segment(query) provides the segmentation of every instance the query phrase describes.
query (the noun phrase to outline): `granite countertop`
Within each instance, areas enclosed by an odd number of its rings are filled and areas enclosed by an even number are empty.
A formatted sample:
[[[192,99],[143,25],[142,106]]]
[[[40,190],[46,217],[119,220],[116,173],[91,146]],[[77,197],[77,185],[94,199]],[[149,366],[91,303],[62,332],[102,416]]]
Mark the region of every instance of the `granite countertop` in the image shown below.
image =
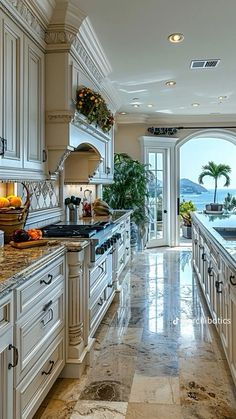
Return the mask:
[[[18,285],[25,281],[27,276],[29,276],[33,270],[40,268],[58,256],[66,253],[66,251],[79,251],[89,245],[89,242],[85,240],[70,240],[66,241],[60,240],[49,240],[48,245],[44,246],[22,249],[13,248],[11,245],[5,245],[3,249],[0,252],[0,264],[1,269],[0,274],[0,298],[2,297],[13,289]]]
[[[209,215],[209,214],[200,213],[194,212],[196,213],[192,213],[192,220],[196,222],[202,226],[205,231],[215,244],[218,248],[225,256],[232,265],[236,268],[236,240],[226,240],[214,229],[220,227],[222,228],[235,229],[236,232],[236,214]]]
[[[113,210],[112,214],[111,214],[107,216],[102,216],[86,217],[82,217],[77,223],[71,222],[66,222],[66,224],[70,224],[75,225],[73,224],[82,225],[92,225],[95,223],[100,221],[105,222],[110,222],[117,223],[121,221],[132,214],[133,210]],[[64,225],[64,222],[59,223]]]

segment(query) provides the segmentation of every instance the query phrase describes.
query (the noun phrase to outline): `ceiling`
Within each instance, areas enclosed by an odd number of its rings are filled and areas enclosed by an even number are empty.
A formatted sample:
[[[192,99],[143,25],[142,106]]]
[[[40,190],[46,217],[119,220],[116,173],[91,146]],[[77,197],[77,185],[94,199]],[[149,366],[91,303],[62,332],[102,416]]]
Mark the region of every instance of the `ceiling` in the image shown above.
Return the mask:
[[[201,116],[228,121],[235,121],[236,99],[236,26],[235,22],[236,10],[236,0],[175,0],[79,0],[79,6],[88,16],[98,38],[111,65],[112,71],[109,75],[109,79],[119,94],[121,101],[119,112],[126,112],[130,114],[173,119],[187,120],[194,116]],[[190,70],[190,62],[194,59],[220,59],[220,64],[215,68]],[[184,41],[178,44],[168,42],[168,36],[176,32],[184,34]],[[174,80],[177,84],[173,87],[168,87],[164,84],[169,80]],[[140,103],[138,108],[132,107],[133,103]],[[198,103],[199,107],[193,107],[192,103]],[[219,99],[220,95],[227,98]],[[150,103],[154,107],[147,107]]]

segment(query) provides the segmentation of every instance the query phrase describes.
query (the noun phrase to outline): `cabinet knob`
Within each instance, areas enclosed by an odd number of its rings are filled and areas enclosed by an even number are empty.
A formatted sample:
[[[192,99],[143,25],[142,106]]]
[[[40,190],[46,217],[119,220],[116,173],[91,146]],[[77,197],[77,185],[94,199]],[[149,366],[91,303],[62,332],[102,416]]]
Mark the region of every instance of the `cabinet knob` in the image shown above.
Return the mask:
[[[222,281],[215,281],[215,285],[217,293],[222,293],[222,290],[220,290],[220,284],[224,284],[223,283]]]

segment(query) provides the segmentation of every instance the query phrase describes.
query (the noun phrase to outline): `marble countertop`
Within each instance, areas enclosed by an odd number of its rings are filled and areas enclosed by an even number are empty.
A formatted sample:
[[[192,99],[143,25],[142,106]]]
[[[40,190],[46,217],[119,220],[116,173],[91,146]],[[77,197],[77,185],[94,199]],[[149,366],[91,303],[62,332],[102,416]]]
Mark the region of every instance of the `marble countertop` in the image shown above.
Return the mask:
[[[192,215],[193,222],[196,222],[202,226],[205,231],[218,248],[224,255],[234,268],[236,268],[236,240],[226,240],[214,229],[219,227],[222,228],[236,229],[236,214],[208,215],[210,214],[196,213],[195,211]]]
[[[30,275],[32,271],[48,263],[56,257],[64,254],[68,251],[80,251],[89,245],[89,241],[85,240],[59,240],[49,240],[47,245],[45,246],[22,249],[13,248],[11,245],[5,245],[3,249],[0,252],[0,298],[8,293],[18,285],[25,281],[28,275]]]

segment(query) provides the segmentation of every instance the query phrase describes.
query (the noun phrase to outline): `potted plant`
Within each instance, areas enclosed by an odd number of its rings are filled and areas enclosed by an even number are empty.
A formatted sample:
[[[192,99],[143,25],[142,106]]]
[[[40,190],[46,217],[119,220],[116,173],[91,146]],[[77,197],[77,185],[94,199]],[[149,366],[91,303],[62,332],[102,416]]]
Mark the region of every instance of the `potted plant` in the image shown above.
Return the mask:
[[[195,211],[196,210],[196,206],[194,205],[192,201],[184,201],[180,203],[180,209],[179,211],[182,224],[182,229],[183,237],[190,239],[192,238],[192,225],[191,212]]]
[[[217,190],[218,184],[218,179],[223,176],[225,178],[225,182],[224,186],[227,187],[230,185],[230,180],[229,173],[231,173],[231,167],[225,164],[220,164],[218,165],[212,161],[210,161],[206,166],[205,164],[202,168],[202,172],[199,176],[198,180],[200,184],[203,184],[203,178],[206,176],[212,177],[214,180],[214,187],[215,185],[213,203],[207,204],[206,207],[206,211],[222,211],[223,209],[223,204],[216,203]]]
[[[115,153],[114,158],[114,182],[110,185],[104,187],[103,194],[103,198],[109,205],[112,209],[131,209],[133,212],[130,220],[137,226],[140,239],[144,237],[148,220],[148,209],[146,203],[148,195],[148,182],[152,177],[152,173],[148,170],[148,166],[142,163],[137,160],[133,160],[130,156],[124,153]],[[135,232],[135,225],[133,232],[131,230],[131,244],[134,238]]]

